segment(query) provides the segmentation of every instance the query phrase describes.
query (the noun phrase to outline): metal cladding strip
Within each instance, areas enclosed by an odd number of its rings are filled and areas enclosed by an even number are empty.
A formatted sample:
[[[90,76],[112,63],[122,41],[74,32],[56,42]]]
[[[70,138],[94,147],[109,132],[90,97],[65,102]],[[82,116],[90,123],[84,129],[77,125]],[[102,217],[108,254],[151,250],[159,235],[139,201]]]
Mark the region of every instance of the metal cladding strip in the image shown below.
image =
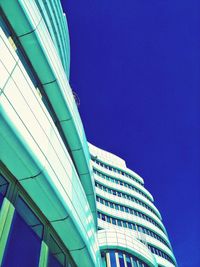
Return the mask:
[[[73,253],[76,263],[80,266],[96,266],[98,246],[96,242],[95,227],[90,208],[83,188],[72,161],[66,148],[65,147],[57,129],[38,94],[24,67],[20,61],[15,51],[9,42],[1,28],[0,30],[1,50],[0,57],[0,61],[6,64],[2,66],[6,71],[2,71],[3,87],[3,91],[0,96],[0,157],[1,160],[9,169],[18,180],[33,200],[50,222],[68,249]],[[80,263],[80,255],[82,256],[84,264]],[[82,254],[84,250],[85,259]],[[71,235],[65,235],[66,232]],[[7,57],[7,61],[3,60]]]
[[[59,26],[61,33],[60,32],[61,38],[61,44],[63,52],[63,65],[65,66],[65,70],[67,70],[67,62],[65,61],[68,59],[67,54],[67,45],[70,45],[68,41],[69,41],[69,37],[68,40],[65,36],[65,32],[67,31],[68,33],[68,26],[66,22],[65,24],[65,15],[64,15],[60,1],[55,0],[51,0],[53,6],[53,10],[55,10],[57,11],[58,21]],[[69,75],[68,70],[67,72],[68,77]]]
[[[92,161],[93,168],[97,169],[101,173],[103,173],[108,176],[112,178],[115,178],[124,182],[128,182],[126,183],[131,184],[136,188],[144,193],[151,202],[155,201],[154,200],[152,196],[148,191],[143,185],[139,184],[133,180],[129,177],[127,177],[121,174],[115,172],[111,170],[105,168],[96,163],[97,162]],[[103,162],[103,161],[101,162],[106,163],[105,161]]]
[[[116,229],[105,229],[107,230],[102,230],[98,231],[98,237],[99,245],[101,250],[113,249],[117,250],[121,250],[131,254],[131,255],[135,256],[143,261],[151,267],[156,267],[158,266],[154,257],[151,253],[146,246],[132,236],[121,231]]]
[[[113,154],[104,150],[100,149],[89,143],[89,149],[92,156],[97,159],[108,165],[112,167],[116,167],[118,169],[122,170],[126,173],[128,173],[127,170],[129,170],[126,166],[126,164],[124,160]],[[118,177],[116,176],[119,175],[115,172],[110,170],[108,170],[97,164],[94,166],[101,171],[103,171],[109,175]],[[162,219],[161,215],[158,209],[149,201],[149,206],[152,207],[152,206],[159,218],[160,219]],[[141,180],[137,180],[144,183],[142,178],[139,175],[135,174],[136,176],[133,175],[134,178],[139,177],[140,177]],[[149,192],[148,196],[152,198],[152,202],[153,200],[153,198],[151,194]],[[92,160],[92,164],[94,165],[95,164]],[[121,176],[123,180],[123,176],[121,174]],[[136,198],[140,198],[138,193],[138,197]],[[144,193],[146,193],[146,188]],[[112,185],[115,186],[117,185]]]
[[[61,12],[60,12],[62,8],[61,6],[58,6],[57,2],[54,0],[50,0],[45,2],[49,2],[51,10],[53,11],[54,17],[56,21],[55,25],[56,29],[56,33],[58,33],[59,43],[61,54],[61,59],[63,63],[64,69],[66,68],[64,60],[66,58],[64,42],[63,36],[64,38],[62,24],[63,15],[61,16]],[[63,14],[63,11],[62,13]]]
[[[66,57],[66,62],[67,70],[68,80],[70,76],[70,45],[69,32],[67,19],[65,14],[63,14],[63,24],[68,26],[66,27],[64,27],[64,31],[65,41],[66,39],[65,43]]]
[[[26,131],[19,133],[17,128],[12,125],[12,121],[8,121],[4,113],[2,118],[0,117],[1,122],[0,129],[0,145],[2,149],[1,152],[0,157],[4,164],[10,169],[33,200],[50,222],[70,252],[73,249],[73,257],[78,266],[96,266],[96,251],[92,251],[96,245],[94,244],[95,238],[95,226],[92,227],[92,216],[89,207],[86,213],[84,207],[78,206],[78,202],[83,206],[87,207],[86,199],[78,178],[74,170],[72,182],[77,183],[70,186],[69,179],[63,176],[62,181],[58,179],[55,172],[52,168],[53,162],[48,163],[48,159],[45,159],[45,155],[39,155],[39,148],[34,148],[38,151],[37,155],[34,153],[33,144],[24,143],[27,139],[27,135]],[[81,253],[83,264],[80,261],[80,248],[84,247],[84,254]],[[76,201],[76,207],[73,205]],[[7,152],[5,156],[4,150]],[[71,233],[67,235],[64,233]],[[81,198],[81,201],[77,198]]]
[[[155,206],[150,200],[144,197],[144,196],[137,192],[132,189],[130,189],[124,186],[114,183],[103,178],[97,175],[95,175],[95,180],[99,183],[107,187],[108,188],[116,190],[127,194],[134,197],[143,202],[149,207],[153,210],[154,210],[155,213],[159,215],[158,209]]]
[[[77,108],[75,101],[62,65],[49,33],[38,9],[35,2],[22,0],[18,1],[12,0],[1,0],[1,6],[6,16],[18,37],[33,67],[39,78],[56,114],[67,141],[77,168],[81,181],[87,196],[93,215],[95,221],[96,219],[96,209],[94,183],[92,176],[92,170],[89,162],[90,158],[83,126]]]
[[[111,153],[97,147],[89,143],[90,154],[91,153],[95,158],[95,156],[109,165],[114,166],[122,171],[123,171],[131,175],[140,182],[143,183],[144,183],[144,181],[142,177],[141,177],[137,174],[131,170],[126,167],[126,164],[124,160],[117,156]]]
[[[59,43],[57,39],[57,35],[55,34],[54,27],[54,23],[52,23],[52,19],[53,21],[54,17],[50,16],[49,11],[47,6],[46,1],[40,0],[35,0],[36,3],[44,20],[49,32],[50,32],[51,37],[58,52],[60,53],[59,47]]]
[[[174,267],[178,265],[175,265],[163,258],[156,255],[154,255],[159,266],[160,267]]]
[[[107,192],[103,190],[116,190],[118,193],[114,194],[108,192],[111,197],[114,196],[117,198],[120,203],[124,203],[122,202],[128,199],[128,197],[126,198],[122,196],[118,196],[118,194],[119,193],[121,193],[126,194],[124,195],[129,196],[135,199],[135,201],[140,201],[142,203],[138,203],[139,204],[138,205],[143,207],[148,211],[152,213],[157,216],[158,220],[160,219],[157,212],[156,213],[156,209],[152,208],[153,207],[145,203],[147,202],[140,199],[136,194],[132,193],[130,194],[123,190],[123,191],[118,189],[118,190],[113,188],[113,187],[105,185],[106,184],[100,183],[100,182],[96,180],[97,186],[96,186],[97,188],[102,186],[103,187],[98,189],[102,190],[100,191]],[[96,194],[98,192],[100,192],[96,190]],[[133,200],[129,200],[133,202]]]
[[[106,199],[97,193],[97,194],[99,198],[103,199],[109,203],[109,205],[105,205],[104,203],[101,203],[101,201],[97,200],[97,209],[100,210],[105,211],[107,210],[114,213],[122,212],[122,213],[126,218],[130,216],[135,216],[135,220],[141,220],[149,223],[157,227],[167,236],[167,233],[161,222],[157,220],[157,221],[150,215],[146,212],[143,211],[143,209],[137,209],[139,208],[134,206],[134,207],[123,202],[120,203],[116,201],[111,201],[111,199]],[[118,207],[119,208],[111,207],[110,204],[111,203],[120,205],[120,207],[131,208],[129,209],[134,210],[131,212],[122,210],[122,209]],[[141,214],[143,214],[147,217],[142,217]],[[136,214],[135,215],[135,210],[138,213]],[[149,218],[153,221],[151,221],[148,219],[147,218]]]
[[[147,221],[141,218],[134,215],[130,214],[117,210],[107,207],[98,203],[97,208],[99,212],[104,213],[104,214],[109,216],[109,215],[115,218],[123,220],[129,222],[133,222],[141,226],[143,226],[150,230],[151,230],[157,234],[165,240],[169,246],[171,246],[168,238],[166,234],[163,233],[158,227]]]
[[[116,165],[118,164],[111,165],[111,163],[108,164],[108,163],[105,158],[102,158],[98,156],[97,158],[99,162],[106,164],[104,165],[108,165],[121,171],[122,172],[123,172],[129,175],[134,178],[135,178],[135,179],[139,185],[143,186],[144,184],[145,183],[141,180],[137,178],[140,177],[134,173],[134,175],[127,171],[128,169],[128,168],[120,166]],[[106,172],[109,176],[109,174],[112,175],[117,175],[115,176],[123,178],[127,177],[128,179],[128,177],[121,174],[114,172],[116,171],[110,170],[108,169],[103,167],[98,164],[95,166],[99,166],[101,170]],[[149,192],[149,194],[153,201],[153,198],[151,194]],[[91,155],[94,157],[94,156],[92,153]],[[131,179],[130,176],[129,179]],[[94,163],[95,165],[95,162]]]
[[[60,28],[60,20],[58,20],[58,13],[56,8],[54,7],[53,9],[52,7],[54,0],[52,1],[39,1],[37,0],[36,3],[39,8],[47,26],[52,38],[54,41],[54,45],[56,45],[57,50],[60,56],[61,61],[63,62],[64,57],[65,58],[63,49],[63,45],[61,40],[62,36]]]
[[[175,260],[174,256],[171,250],[164,244],[158,240],[148,235],[137,231],[132,229],[126,228],[121,227],[116,225],[111,224],[108,222],[103,221],[100,219],[98,219],[98,223],[99,227],[100,225],[104,228],[114,229],[118,229],[122,231],[122,229],[130,235],[134,235],[135,237],[140,239],[140,238],[144,239],[147,243],[156,247],[159,249],[160,249],[170,256],[172,258]],[[148,225],[146,227],[145,223],[143,226],[151,230],[152,230]],[[143,225],[139,222],[136,222],[137,225]],[[122,218],[120,219],[124,220],[126,219]],[[133,223],[134,223],[133,219],[132,222]],[[110,215],[113,217],[115,216]],[[152,231],[156,232],[155,231],[155,230]],[[130,220],[125,220],[128,221]]]
[[[114,230],[123,232],[124,235],[128,235],[133,237],[134,239],[141,240],[146,243],[150,245],[152,245],[165,253],[169,256],[176,262],[176,260],[174,256],[172,251],[162,243],[155,239],[143,234],[141,236],[141,233],[134,230],[131,230],[127,228],[120,227],[116,225],[113,225],[107,222],[98,219],[98,226],[102,229],[111,230],[115,229]],[[153,255],[155,256],[154,253]],[[169,262],[168,260],[167,262]]]
[[[101,173],[112,178],[116,178],[116,179],[127,183],[133,186],[144,193],[153,203],[154,200],[152,196],[145,187],[141,185],[135,181],[128,177],[122,175],[115,172],[110,171],[106,169],[101,166],[99,166],[96,162],[92,161],[92,164],[93,168],[97,170]]]
[[[126,206],[141,212],[150,217],[158,223],[165,231],[166,233],[166,230],[162,222],[155,214],[148,210],[144,207],[139,204],[136,203],[130,200],[121,198],[117,196],[111,195],[107,192],[100,190],[102,189],[96,188],[96,192],[97,196],[101,197],[106,200],[111,201],[114,203]]]
[[[128,228],[121,227],[117,225],[112,224],[108,222],[106,222],[106,228],[115,228],[120,229],[124,228],[127,232],[127,230],[132,233],[135,231],[135,233],[139,233],[139,237],[141,235],[146,241],[149,240],[150,242],[151,243],[157,246],[161,244],[163,250],[170,255],[171,255],[172,252],[171,251],[168,247],[160,241],[154,238],[155,237],[150,237],[146,234],[136,231],[132,229],[128,230]],[[150,231],[154,232],[156,231],[154,231],[150,228],[147,226],[143,225],[143,227],[148,228]],[[102,225],[101,219],[99,219],[97,223]],[[140,227],[141,223],[137,223],[137,225],[139,225]],[[131,221],[126,220],[126,221],[130,222]],[[165,239],[166,243],[169,243],[166,241]],[[134,223],[133,220],[132,223]],[[168,251],[170,250],[170,252]],[[172,257],[174,257],[173,255]]]
[[[98,221],[98,225],[105,229],[118,229],[122,231],[123,228],[123,232],[127,233],[132,236],[133,236],[137,239],[141,239],[145,241],[143,242],[150,244],[148,245],[152,245],[157,248],[161,250],[170,256],[175,261],[177,260],[175,259],[172,251],[164,244],[158,240],[150,236],[132,229],[125,228],[105,222],[99,219]]]

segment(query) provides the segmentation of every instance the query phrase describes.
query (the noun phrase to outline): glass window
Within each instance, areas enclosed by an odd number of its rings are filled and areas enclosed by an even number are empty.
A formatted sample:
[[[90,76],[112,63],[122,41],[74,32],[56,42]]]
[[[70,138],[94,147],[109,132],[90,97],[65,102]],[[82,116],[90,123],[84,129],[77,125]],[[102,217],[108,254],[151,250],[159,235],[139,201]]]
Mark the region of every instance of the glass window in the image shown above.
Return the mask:
[[[122,227],[121,226],[121,220],[118,220],[117,222],[118,226]]]
[[[48,265],[46,266],[51,267],[60,267],[65,265],[66,258],[65,255],[52,236],[50,235],[48,246],[49,246],[49,250]]]
[[[132,229],[132,223],[128,222],[128,228],[131,229]]]
[[[131,261],[130,256],[126,255],[126,261],[127,267],[133,267],[131,265]]]
[[[116,225],[116,219],[114,218],[112,218],[112,224]]]
[[[133,262],[133,266],[136,267],[138,267],[137,260],[134,258],[132,258]]]
[[[24,203],[22,199],[18,198],[16,211],[15,211],[12,223],[11,228],[4,255],[2,267],[14,267],[18,266],[23,267],[34,267],[38,266],[39,262],[41,243],[43,230],[43,226],[37,217],[33,213],[28,206]]]
[[[118,256],[119,262],[120,267],[125,267],[124,259],[123,256],[122,252],[118,252]]]
[[[120,198],[122,194],[121,193],[121,192],[117,192],[117,194]]]
[[[123,227],[127,228],[127,224],[124,220],[123,223]]]
[[[109,255],[110,257],[110,259],[111,267],[117,267],[116,262],[115,251],[110,251]]]
[[[110,207],[113,208],[114,207],[112,202],[110,202]]]
[[[11,36],[11,32],[10,31],[6,25],[2,18],[0,18],[0,25],[4,32],[7,37]]]
[[[44,226],[43,225],[38,218],[28,206],[21,197],[18,197],[17,201],[16,202],[16,209],[17,211],[27,224],[41,239],[43,235],[43,230]]]
[[[8,183],[6,179],[4,178],[2,174],[0,174],[0,207],[1,207],[3,200],[3,199],[6,194],[8,187]]]

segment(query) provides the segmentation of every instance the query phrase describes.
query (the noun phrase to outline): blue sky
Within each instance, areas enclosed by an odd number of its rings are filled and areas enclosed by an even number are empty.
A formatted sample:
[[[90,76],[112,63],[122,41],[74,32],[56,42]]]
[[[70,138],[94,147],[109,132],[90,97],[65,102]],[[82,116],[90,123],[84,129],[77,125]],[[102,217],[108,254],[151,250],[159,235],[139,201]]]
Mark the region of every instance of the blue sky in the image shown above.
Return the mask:
[[[155,203],[161,212],[172,244],[179,267],[200,267],[200,246],[198,240],[200,226],[199,217],[200,184],[199,180],[200,140],[199,105],[200,93],[199,86],[200,54],[199,7],[197,1],[150,0],[91,0],[79,1],[67,0],[62,3],[68,19],[71,43],[71,74],[70,83],[73,89],[79,96],[81,104],[79,108],[88,140],[94,144],[118,155],[126,160],[128,167],[140,174],[145,179],[145,184],[155,198]]]

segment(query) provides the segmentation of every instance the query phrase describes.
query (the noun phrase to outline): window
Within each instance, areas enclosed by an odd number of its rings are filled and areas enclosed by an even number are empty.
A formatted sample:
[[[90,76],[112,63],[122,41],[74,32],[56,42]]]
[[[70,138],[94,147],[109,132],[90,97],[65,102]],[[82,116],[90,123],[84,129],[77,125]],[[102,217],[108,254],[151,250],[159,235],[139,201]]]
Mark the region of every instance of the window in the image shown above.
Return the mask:
[[[2,174],[0,174],[0,207],[1,207],[3,200],[3,199],[6,194],[8,187],[8,183],[6,179],[4,178]]]
[[[121,220],[118,220],[117,222],[118,226],[122,227],[120,226],[123,226],[121,224]]]
[[[40,254],[40,250],[43,232],[43,226],[39,220],[26,203],[19,197],[16,204],[16,209],[12,223],[11,228],[4,255],[2,267],[28,266],[33,267],[38,266]],[[9,256],[12,255],[12,257]]]
[[[116,219],[114,218],[112,218],[112,224],[116,225]]]
[[[117,267],[116,262],[115,251],[110,251],[109,256],[110,254],[110,259],[111,267]]]
[[[131,267],[131,260],[129,255],[126,255],[126,263],[127,267]]]
[[[125,267],[124,259],[123,256],[122,252],[118,252],[118,256],[119,262],[120,267]]]
[[[46,266],[51,267],[61,267],[65,265],[66,256],[65,255],[52,236],[50,234],[49,245],[48,243],[49,249],[48,265]]]

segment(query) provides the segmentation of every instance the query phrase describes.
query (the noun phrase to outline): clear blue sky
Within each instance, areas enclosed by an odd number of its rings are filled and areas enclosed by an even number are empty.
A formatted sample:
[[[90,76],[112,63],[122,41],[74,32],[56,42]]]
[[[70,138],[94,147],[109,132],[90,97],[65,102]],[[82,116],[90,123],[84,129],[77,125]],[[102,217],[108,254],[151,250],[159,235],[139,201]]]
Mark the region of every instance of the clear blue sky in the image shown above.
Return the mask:
[[[162,213],[179,267],[200,267],[200,245],[198,241],[200,234],[200,179],[200,123],[199,119],[200,85],[199,75],[200,67],[200,12],[198,1],[150,0],[88,0],[80,1],[68,0],[63,2],[63,6],[67,15],[71,42],[71,75],[70,82],[73,89],[79,96],[81,103],[79,108],[88,139],[93,144],[119,155],[127,161],[127,166],[140,174],[145,180],[145,184],[154,196],[156,205]]]

